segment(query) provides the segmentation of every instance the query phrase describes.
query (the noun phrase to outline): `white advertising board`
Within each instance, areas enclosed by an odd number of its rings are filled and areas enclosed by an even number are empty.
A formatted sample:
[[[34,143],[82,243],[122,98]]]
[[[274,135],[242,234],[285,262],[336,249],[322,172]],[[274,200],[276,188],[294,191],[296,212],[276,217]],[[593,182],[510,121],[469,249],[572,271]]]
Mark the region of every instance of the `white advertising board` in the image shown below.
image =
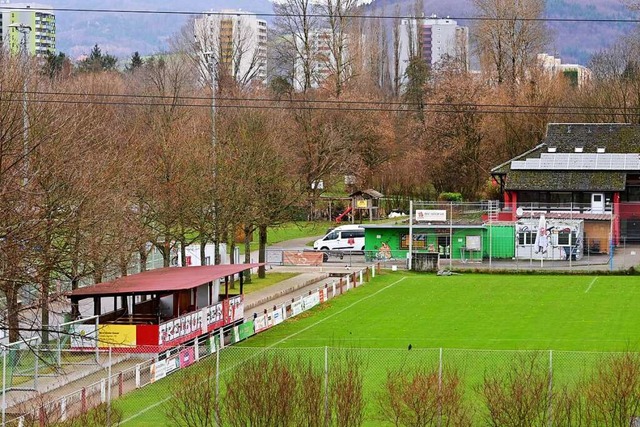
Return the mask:
[[[443,222],[447,221],[447,210],[415,210],[415,220],[422,222]]]

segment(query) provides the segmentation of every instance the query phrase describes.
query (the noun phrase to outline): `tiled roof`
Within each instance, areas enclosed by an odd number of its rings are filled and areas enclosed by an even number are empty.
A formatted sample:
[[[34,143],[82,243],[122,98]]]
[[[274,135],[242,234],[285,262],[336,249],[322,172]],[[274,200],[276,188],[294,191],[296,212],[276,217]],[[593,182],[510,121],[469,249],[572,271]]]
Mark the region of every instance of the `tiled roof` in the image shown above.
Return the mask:
[[[536,171],[522,166],[533,162],[526,163],[526,159],[540,159],[543,153],[577,153],[576,148],[580,148],[582,153],[640,153],[640,125],[622,124],[548,124],[546,138],[541,144],[509,161],[497,166],[491,171],[493,175],[507,175],[505,189],[510,190],[571,191],[623,191],[626,183],[626,173],[631,173],[636,171],[606,170],[580,170],[585,168],[572,166],[570,170],[564,170],[554,167],[552,171],[540,166]],[[511,166],[515,160],[519,170],[513,170]]]
[[[505,188],[507,190],[528,190],[551,191],[622,191],[625,189],[626,177],[626,173],[622,172],[602,171],[541,171],[513,170],[508,173]]]
[[[547,133],[544,143],[547,147],[556,147],[557,152],[573,152],[576,147],[583,147],[584,152],[590,152],[595,153],[598,148],[605,148],[607,153],[635,153],[640,152],[640,125],[622,124],[549,124],[547,128]]]

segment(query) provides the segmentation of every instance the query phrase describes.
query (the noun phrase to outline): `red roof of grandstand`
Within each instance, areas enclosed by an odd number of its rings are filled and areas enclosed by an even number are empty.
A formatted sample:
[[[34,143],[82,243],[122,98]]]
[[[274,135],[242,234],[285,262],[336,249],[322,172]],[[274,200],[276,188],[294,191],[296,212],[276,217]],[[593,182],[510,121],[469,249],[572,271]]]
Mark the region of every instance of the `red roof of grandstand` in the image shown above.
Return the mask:
[[[146,294],[182,290],[195,288],[203,284],[250,269],[260,267],[260,263],[250,264],[233,264],[181,267],[170,267],[152,270],[128,276],[118,278],[113,281],[98,284],[77,289],[71,292],[70,296],[105,296],[125,294]]]

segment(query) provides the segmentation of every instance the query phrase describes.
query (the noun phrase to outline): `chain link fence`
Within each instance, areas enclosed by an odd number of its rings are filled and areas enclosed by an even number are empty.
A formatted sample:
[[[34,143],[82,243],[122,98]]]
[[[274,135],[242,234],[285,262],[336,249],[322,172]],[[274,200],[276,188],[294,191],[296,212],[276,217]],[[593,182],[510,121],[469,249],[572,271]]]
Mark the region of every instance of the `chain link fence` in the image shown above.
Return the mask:
[[[612,367],[611,360],[624,360],[625,353],[449,349],[386,349],[322,347],[316,348],[269,348],[238,346],[217,347],[221,344],[214,336],[194,344],[151,357],[142,353],[129,355],[127,367],[115,360],[116,354],[108,350],[103,352],[105,368],[97,378],[87,379],[81,388],[63,395],[39,395],[21,405],[8,409],[5,426],[52,425],[86,413],[93,408],[110,409],[114,425],[137,425],[159,417],[166,420],[165,425],[171,425],[170,411],[175,410],[175,400],[186,399],[180,390],[186,388],[191,391],[191,398],[197,400],[203,386],[211,390],[212,408],[218,408],[221,425],[232,416],[228,407],[233,393],[247,392],[247,405],[257,411],[264,399],[280,400],[293,398],[282,384],[289,384],[292,393],[307,393],[300,399],[312,399],[329,425],[340,425],[340,393],[351,393],[349,399],[362,400],[362,422],[366,425],[385,425],[384,407],[392,379],[407,378],[415,379],[420,373],[429,375],[437,386],[431,393],[442,393],[445,387],[453,387],[449,380],[453,374],[458,381],[457,389],[462,397],[460,403],[471,416],[474,425],[482,425],[489,415],[486,387],[490,381],[498,381],[507,391],[516,381],[521,393],[532,392],[536,385],[544,385],[544,404],[548,412],[557,405],[563,390],[575,390],[579,384],[602,381],[597,375],[605,367]],[[640,373],[640,359],[632,354],[626,373]],[[300,390],[315,381],[319,389],[312,395]],[[611,372],[613,380],[625,387],[624,381]],[[270,395],[263,395],[256,387],[264,387]]]
[[[375,262],[391,269],[416,269],[417,260],[429,257],[428,270],[544,271],[555,272],[569,271],[582,272],[626,271],[640,266],[640,204],[606,202],[601,206],[576,203],[518,203],[517,207],[494,201],[476,203],[430,202],[412,202],[413,216],[411,222],[408,214],[375,224],[365,224],[365,251],[335,250],[325,252],[322,266],[360,266]],[[272,265],[291,265],[286,249],[268,248],[266,261]],[[300,254],[312,254],[313,249],[304,249]],[[311,259],[310,255],[302,258]]]

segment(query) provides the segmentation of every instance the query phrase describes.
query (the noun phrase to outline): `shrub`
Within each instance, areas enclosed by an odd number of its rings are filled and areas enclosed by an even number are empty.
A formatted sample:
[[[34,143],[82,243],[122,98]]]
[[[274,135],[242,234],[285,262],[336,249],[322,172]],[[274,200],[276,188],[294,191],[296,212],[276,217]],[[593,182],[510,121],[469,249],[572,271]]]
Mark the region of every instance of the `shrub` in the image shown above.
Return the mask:
[[[451,192],[443,192],[438,195],[438,200],[443,201],[460,202],[464,201],[461,193]]]
[[[433,426],[468,426],[472,424],[470,411],[463,402],[463,395],[459,376],[455,373],[443,372],[442,378],[437,371],[428,371],[420,367],[415,372],[393,371],[388,372],[384,388],[376,397],[380,419],[396,426],[428,427]]]

